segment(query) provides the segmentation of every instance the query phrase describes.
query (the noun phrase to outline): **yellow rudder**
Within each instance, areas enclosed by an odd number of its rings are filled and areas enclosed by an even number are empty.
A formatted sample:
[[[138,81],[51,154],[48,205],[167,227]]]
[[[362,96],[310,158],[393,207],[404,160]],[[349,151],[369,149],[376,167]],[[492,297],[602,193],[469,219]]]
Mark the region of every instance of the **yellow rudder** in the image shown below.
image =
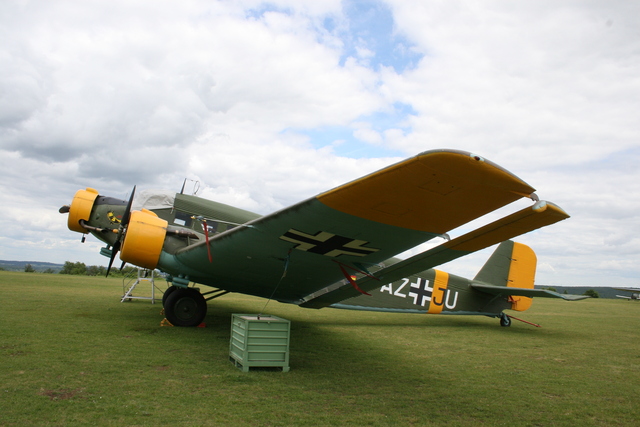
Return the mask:
[[[535,277],[537,262],[537,258],[535,252],[529,247],[523,244],[514,242],[509,270],[507,286],[510,287],[532,289],[534,288]],[[510,299],[512,305],[511,309],[518,311],[524,311],[531,307],[532,302],[532,298],[519,296],[511,296]]]

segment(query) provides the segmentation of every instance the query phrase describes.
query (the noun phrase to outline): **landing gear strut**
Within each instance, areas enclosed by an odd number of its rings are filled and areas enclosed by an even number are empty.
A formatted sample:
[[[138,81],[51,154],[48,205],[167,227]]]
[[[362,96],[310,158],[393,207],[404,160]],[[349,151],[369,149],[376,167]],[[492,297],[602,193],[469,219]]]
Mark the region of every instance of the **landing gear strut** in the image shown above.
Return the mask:
[[[207,312],[207,304],[203,295],[196,288],[182,288],[171,286],[165,294],[166,298],[163,298],[164,309],[165,315],[168,321],[175,326],[179,326],[192,327],[197,326],[202,323]]]
[[[503,313],[501,313],[499,317],[500,317],[500,325],[503,327],[509,327],[511,324],[511,319],[507,314]]]

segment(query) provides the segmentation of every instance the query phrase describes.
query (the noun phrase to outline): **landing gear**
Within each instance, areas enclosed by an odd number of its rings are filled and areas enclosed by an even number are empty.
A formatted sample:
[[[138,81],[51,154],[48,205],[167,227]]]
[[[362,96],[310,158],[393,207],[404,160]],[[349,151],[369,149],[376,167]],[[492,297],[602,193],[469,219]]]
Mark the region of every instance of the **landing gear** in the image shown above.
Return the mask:
[[[207,304],[203,295],[196,288],[182,288],[171,286],[167,291],[163,300],[165,315],[168,321],[175,326],[181,326],[190,327],[197,326],[202,323],[207,311]]]
[[[507,314],[503,313],[501,313],[499,317],[500,317],[500,325],[503,327],[509,327],[511,324],[511,319]]]

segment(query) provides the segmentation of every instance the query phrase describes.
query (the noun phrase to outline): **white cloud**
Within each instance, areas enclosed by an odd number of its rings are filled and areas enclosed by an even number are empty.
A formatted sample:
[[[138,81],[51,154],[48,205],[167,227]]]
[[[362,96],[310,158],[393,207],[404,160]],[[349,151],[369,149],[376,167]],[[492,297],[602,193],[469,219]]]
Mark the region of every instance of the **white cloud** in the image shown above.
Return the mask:
[[[133,185],[179,189],[185,177],[202,181],[201,195],[261,213],[273,211],[399,160],[398,155],[408,156],[433,148],[455,148],[476,152],[510,170],[537,188],[541,197],[559,203],[573,218],[520,239],[539,254],[539,283],[596,285],[612,278],[620,285],[637,285],[640,270],[635,261],[640,253],[639,183],[640,133],[636,116],[640,106],[640,41],[637,35],[640,6],[633,2],[411,2],[391,0],[383,3],[264,1],[192,1],[180,2],[5,2],[0,5],[0,149],[1,158],[0,201],[6,210],[0,225],[6,232],[0,242],[0,257],[62,261],[86,256],[98,264],[95,242],[80,246],[56,209],[71,200],[74,190],[88,186],[124,199]],[[488,255],[484,252],[450,264],[453,272],[472,277]]]
[[[547,157],[547,163],[563,164],[584,162],[636,144],[635,139],[620,130],[634,128],[634,116],[640,80],[632,76],[637,68],[637,50],[640,44],[628,31],[637,14],[616,16],[616,26],[607,25],[612,16],[579,3],[574,4],[539,2],[506,6],[493,2],[483,2],[470,6],[460,4],[427,2],[409,5],[398,1],[393,7],[400,25],[426,54],[417,68],[388,82],[392,92],[402,95],[401,101],[412,105],[420,114],[412,119],[413,133],[403,141],[404,149],[413,150],[425,140],[437,140],[448,146],[466,146],[499,162],[506,158],[525,159]],[[611,50],[614,45],[619,54],[613,56]],[[612,7],[611,14],[620,12]]]

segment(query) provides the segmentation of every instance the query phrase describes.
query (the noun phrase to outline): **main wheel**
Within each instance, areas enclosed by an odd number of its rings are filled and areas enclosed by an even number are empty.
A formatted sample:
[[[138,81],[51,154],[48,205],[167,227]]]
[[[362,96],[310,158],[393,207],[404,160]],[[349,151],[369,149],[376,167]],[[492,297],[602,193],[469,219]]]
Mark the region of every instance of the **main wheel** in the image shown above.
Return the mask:
[[[189,327],[197,326],[202,323],[207,311],[207,305],[204,296],[197,290],[193,288],[177,288],[170,293],[166,300],[164,305],[165,315],[168,321],[175,326],[182,326]]]
[[[178,288],[174,285],[172,285],[166,289],[163,295],[162,300],[163,307],[164,307],[167,299],[170,294]]]
[[[504,313],[502,313],[500,317],[500,325],[503,327],[509,327],[511,324],[511,318],[507,315]]]

